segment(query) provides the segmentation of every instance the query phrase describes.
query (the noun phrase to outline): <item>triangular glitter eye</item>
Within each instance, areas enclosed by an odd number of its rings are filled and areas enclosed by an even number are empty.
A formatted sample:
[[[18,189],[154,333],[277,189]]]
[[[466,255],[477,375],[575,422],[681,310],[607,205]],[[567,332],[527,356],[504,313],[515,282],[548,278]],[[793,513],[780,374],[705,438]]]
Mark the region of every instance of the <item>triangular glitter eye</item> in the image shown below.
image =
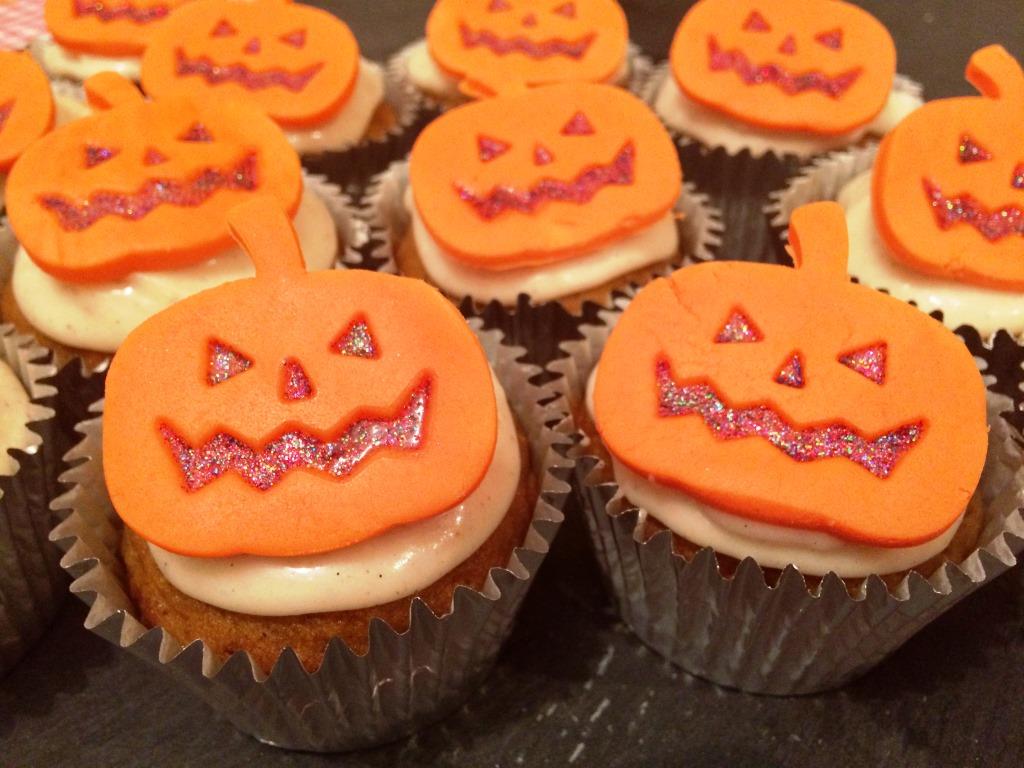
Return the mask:
[[[479,159],[483,162],[488,162],[498,157],[508,151],[511,145],[509,143],[490,137],[481,134],[477,139]]]
[[[564,135],[589,135],[595,132],[592,124],[583,112],[576,112],[563,127],[560,132]]]
[[[252,365],[252,361],[236,350],[224,343],[216,340],[211,340],[208,345],[208,369],[207,380],[210,385],[217,385],[249,369]]]
[[[1024,163],[1020,163],[1015,168],[1011,180],[1011,186],[1016,189],[1024,189]]]
[[[509,10],[511,7],[506,0],[491,0],[487,10],[490,12],[496,12]]]
[[[378,354],[376,343],[370,331],[367,323],[363,320],[355,320],[331,345],[332,349],[345,356],[350,356],[366,358],[375,358]]]
[[[225,19],[221,19],[215,26],[210,33],[210,37],[221,37],[234,36],[238,31]]]
[[[761,341],[763,336],[750,319],[742,312],[737,310],[732,313],[719,331],[715,338],[715,343],[748,343]]]
[[[306,42],[306,29],[299,29],[278,37],[281,42],[299,49],[303,48]]]
[[[887,346],[884,342],[861,348],[839,356],[838,362],[879,385],[884,384],[886,375],[886,364]]]
[[[843,34],[841,29],[835,27],[835,29],[823,32],[815,36],[815,40],[826,47],[835,50],[841,50],[843,44],[842,40]]]
[[[167,156],[154,147],[148,147],[143,158],[143,164],[149,166],[162,164],[168,160]]]
[[[210,142],[214,139],[205,126],[200,123],[193,123],[185,132],[178,137],[179,141],[194,142]]]
[[[964,134],[961,138],[958,147],[958,158],[961,163],[970,163],[991,160],[991,153],[968,135]]]
[[[802,360],[799,353],[794,353],[779,370],[774,379],[776,383],[795,388],[802,388],[804,385],[803,368]]]
[[[568,18],[576,18],[576,8],[574,2],[565,2],[553,9],[553,13]]]
[[[118,154],[120,150],[103,146],[91,145],[85,145],[85,164],[88,169],[96,166],[109,160]]]
[[[282,364],[282,389],[281,394],[284,399],[290,401],[304,400],[313,396],[315,392],[312,382],[302,365],[297,360],[289,359]]]
[[[742,30],[749,31],[766,32],[771,30],[771,27],[763,16],[756,10],[750,13],[742,25]]]
[[[546,165],[551,163],[554,159],[553,153],[544,146],[538,143],[534,148],[534,165]]]

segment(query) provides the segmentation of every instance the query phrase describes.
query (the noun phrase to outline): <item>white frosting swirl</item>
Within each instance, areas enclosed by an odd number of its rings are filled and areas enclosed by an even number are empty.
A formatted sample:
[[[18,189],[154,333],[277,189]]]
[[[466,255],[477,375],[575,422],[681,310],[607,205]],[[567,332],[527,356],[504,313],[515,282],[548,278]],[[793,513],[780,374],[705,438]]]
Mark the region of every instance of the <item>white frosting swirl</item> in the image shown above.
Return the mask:
[[[474,267],[456,259],[433,238],[424,223],[413,200],[410,188],[406,193],[405,204],[411,219],[411,231],[420,260],[432,281],[444,291],[453,296],[469,296],[481,301],[497,300],[507,305],[515,304],[518,294],[525,293],[537,303],[583,291],[610,281],[618,276],[670,258],[677,253],[679,244],[675,213],[671,211],[651,225],[598,250],[565,259],[546,266],[498,270],[491,270]]]
[[[61,77],[81,82],[98,73],[108,71],[115,72],[135,81],[139,81],[141,60],[138,56],[110,57],[93,54],[75,52],[61,45],[47,35],[39,37],[32,41],[29,47],[30,52],[47,74],[54,78]]]
[[[717,110],[694,101],[682,92],[669,72],[656,96],[654,109],[669,126],[710,147],[723,147],[729,154],[737,154],[747,148],[754,157],[771,152],[777,155],[789,154],[806,157],[853,144],[866,135],[883,135],[923,103],[920,97],[900,90],[892,89],[883,110],[868,124],[849,133],[831,136],[773,130],[746,123]]]
[[[33,433],[26,427],[30,417],[30,400],[20,380],[5,362],[0,361],[0,475],[12,475],[19,465],[8,453],[8,449],[14,448],[23,449],[33,443]]]
[[[75,284],[61,281],[39,268],[21,247],[15,255],[12,282],[13,293],[20,309],[30,323],[44,334],[66,345],[103,352],[114,352],[129,332],[146,319],[185,297],[226,282],[253,276],[255,272],[251,260],[235,246],[204,262],[180,269],[155,272],[138,272],[113,282]],[[331,269],[337,256],[338,236],[332,216],[323,201],[307,188],[304,192],[293,222],[299,237],[308,270]]]
[[[905,301],[914,301],[923,312],[942,311],[945,324],[953,328],[963,324],[971,325],[985,337],[1003,328],[1015,335],[1024,333],[1024,296],[1018,291],[996,289],[925,274],[897,261],[878,232],[874,222],[871,198],[871,170],[852,178],[839,192],[838,201],[845,209],[849,235],[849,273],[866,285],[886,290],[893,296]]]
[[[679,490],[644,477],[622,464],[612,456],[613,474],[623,496],[679,536],[700,546],[708,546],[721,553],[740,560],[751,556],[761,567],[782,569],[791,563],[804,574],[821,576],[831,571],[844,578],[856,578],[904,571],[926,561],[946,548],[960,526],[962,515],[942,534],[929,542],[909,547],[878,547],[845,540],[829,534],[755,521],[705,503]],[[596,366],[588,381],[586,398],[588,411],[593,415],[593,388],[598,370]],[[837,497],[837,505],[842,504],[842,497]]]
[[[340,151],[360,142],[364,137],[371,121],[384,96],[384,79],[382,67],[375,63],[361,58],[356,81],[352,92],[336,114],[323,123],[314,127],[301,129],[286,129],[286,136],[294,148],[301,153],[310,153],[322,151]]]
[[[498,421],[497,441],[491,464],[480,484],[461,504],[431,518],[394,528],[379,536],[345,548],[313,556],[279,558],[247,555],[222,558],[196,558],[175,554],[150,544],[150,550],[163,576],[179,590],[200,601],[227,610],[261,616],[285,616],[360,609],[380,605],[412,595],[428,587],[471,556],[499,526],[512,503],[519,484],[521,461],[515,424],[501,385],[494,379]]]

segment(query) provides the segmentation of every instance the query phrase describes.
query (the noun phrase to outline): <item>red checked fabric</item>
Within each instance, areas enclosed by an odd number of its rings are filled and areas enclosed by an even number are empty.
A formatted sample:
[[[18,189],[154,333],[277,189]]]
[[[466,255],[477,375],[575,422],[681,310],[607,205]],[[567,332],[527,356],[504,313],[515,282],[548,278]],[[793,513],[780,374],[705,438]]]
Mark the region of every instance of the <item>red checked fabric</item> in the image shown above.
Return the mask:
[[[17,50],[26,47],[31,39],[44,32],[46,28],[44,17],[44,0],[0,0],[0,50]]]

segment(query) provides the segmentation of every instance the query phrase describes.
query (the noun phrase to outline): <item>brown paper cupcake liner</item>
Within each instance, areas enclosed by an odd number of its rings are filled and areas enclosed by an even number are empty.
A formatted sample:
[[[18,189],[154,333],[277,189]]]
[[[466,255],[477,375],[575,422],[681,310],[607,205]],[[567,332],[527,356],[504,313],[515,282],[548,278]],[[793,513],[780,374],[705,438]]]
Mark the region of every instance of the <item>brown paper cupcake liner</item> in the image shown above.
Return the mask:
[[[184,681],[232,725],[264,742],[286,748],[320,751],[350,750],[395,740],[440,719],[473,692],[490,668],[512,626],[519,607],[561,523],[573,463],[566,458],[572,427],[563,401],[552,386],[536,387],[529,382],[541,369],[516,362],[523,350],[505,345],[499,332],[476,330],[529,442],[540,491],[527,537],[506,566],[492,568],[482,592],[460,586],[455,591],[450,612],[437,618],[420,598],[412,601],[409,631],[398,634],[378,618],[370,624],[368,653],[360,657],[337,639],[331,641],[319,670],[307,673],[291,649],[285,649],[269,674],[262,674],[243,651],[222,660],[199,639],[184,647],[161,627],[144,627],[130,598],[117,551],[122,528],[106,494],[101,473],[101,418],[83,422],[79,428],[84,438],[68,455],[69,461],[81,461],[61,479],[75,486],[52,504],[68,516],[50,535],[68,550],[61,563],[75,578],[70,590],[91,606],[85,626],[123,649]]]
[[[721,574],[715,551],[704,547],[690,561],[673,552],[671,532],[664,530],[643,541],[644,510],[626,505],[602,460],[588,452],[587,438],[571,454],[577,458],[575,481],[596,554],[623,619],[646,645],[689,672],[719,684],[756,693],[779,695],[806,694],[838,687],[866,672],[954,604],[1014,565],[1024,545],[1024,478],[1019,405],[1023,395],[1017,388],[1014,400],[991,391],[988,411],[991,428],[989,451],[979,488],[985,520],[978,547],[960,563],[946,562],[928,578],[911,571],[891,592],[877,575],[863,579],[853,595],[834,573],[811,586],[793,565],[786,568],[772,587],[754,559],[744,558],[730,578]],[[583,407],[585,385],[619,313],[605,313],[606,325],[581,328],[583,340],[562,344],[567,357],[549,365],[550,370],[561,375],[571,405]],[[983,361],[991,390],[1007,390],[1010,384],[993,381],[998,366]],[[983,347],[975,352],[993,355],[994,349]]]
[[[785,264],[785,254],[764,217],[763,207],[766,196],[784,185],[809,160],[792,154],[754,153],[747,149],[733,154],[724,147],[705,145],[677,128],[665,125],[677,143],[685,176],[696,185],[698,190],[709,195],[711,202],[721,209],[726,228],[720,253],[729,260],[760,261]],[[639,94],[653,109],[657,96],[666,80],[672,76],[669,63],[665,62],[655,67],[640,89]],[[917,95],[921,94],[921,86],[909,78],[896,74],[893,90]]]

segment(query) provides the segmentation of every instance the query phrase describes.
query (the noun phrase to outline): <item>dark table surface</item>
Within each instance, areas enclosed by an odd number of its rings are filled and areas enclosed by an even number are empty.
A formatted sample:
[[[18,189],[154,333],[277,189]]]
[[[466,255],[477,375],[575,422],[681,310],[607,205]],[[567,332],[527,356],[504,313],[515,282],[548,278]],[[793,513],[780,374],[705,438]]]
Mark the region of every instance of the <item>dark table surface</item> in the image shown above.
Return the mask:
[[[1015,568],[939,619],[867,676],[840,691],[812,697],[777,699],[726,691],[670,667],[647,651],[616,619],[600,581],[578,514],[572,511],[524,607],[521,619],[487,684],[448,722],[401,743],[368,752],[331,756],[286,753],[256,743],[215,718],[186,689],[83,629],[85,607],[70,598],[49,633],[0,685],[0,766],[309,766],[329,763],[348,766],[434,765],[441,766],[599,765],[618,766],[1024,766],[1024,571]],[[861,0],[892,31],[900,56],[899,70],[924,84],[928,98],[972,92],[961,75],[970,52],[995,41],[1024,58],[1024,4],[1019,0]],[[421,33],[430,2],[418,0],[334,0],[324,3],[350,23],[368,57],[382,59]],[[689,3],[667,0],[624,0],[634,40],[653,58],[663,58],[675,27]]]

